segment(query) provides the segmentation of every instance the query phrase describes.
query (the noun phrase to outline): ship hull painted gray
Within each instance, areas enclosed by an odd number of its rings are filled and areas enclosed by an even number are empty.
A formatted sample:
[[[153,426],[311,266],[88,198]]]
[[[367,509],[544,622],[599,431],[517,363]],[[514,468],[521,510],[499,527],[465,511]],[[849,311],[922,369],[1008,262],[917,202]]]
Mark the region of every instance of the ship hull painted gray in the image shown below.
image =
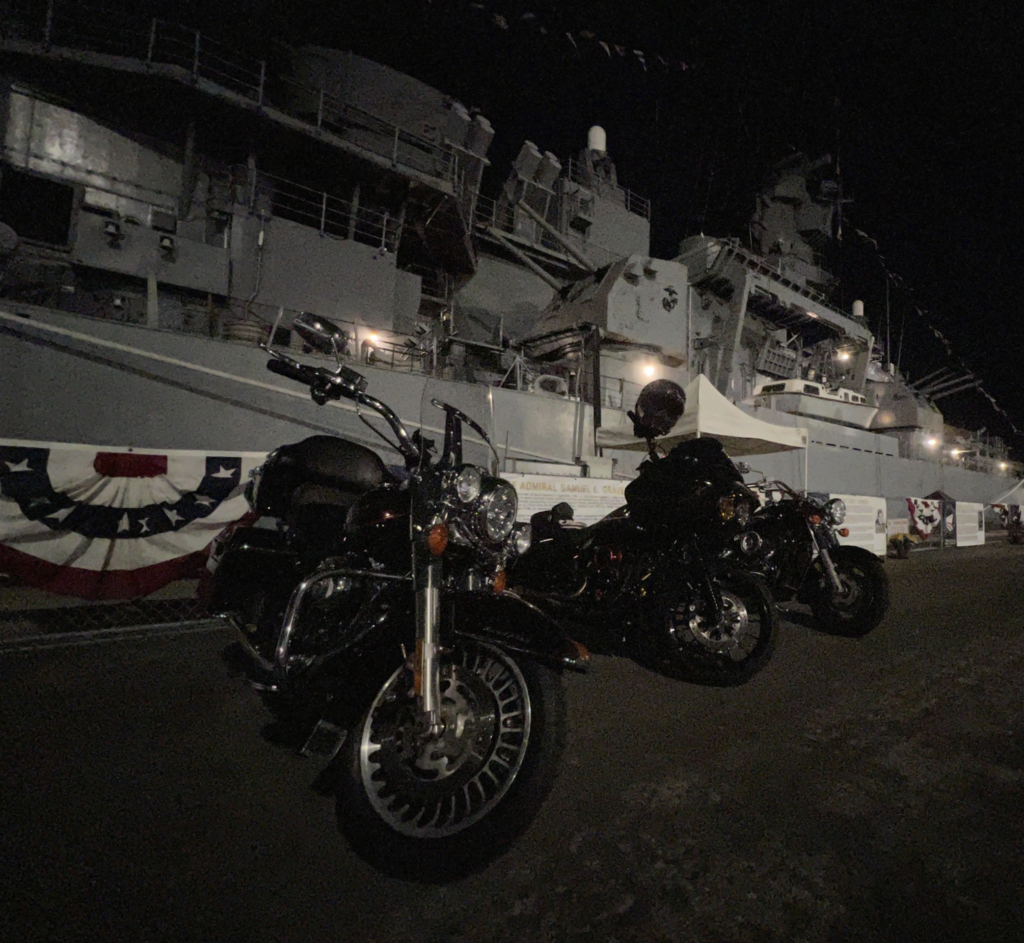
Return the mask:
[[[266,355],[255,346],[37,310],[28,319],[0,311],[0,438],[158,449],[265,451],[312,434],[329,433],[344,435],[380,451],[388,462],[399,460],[345,403],[322,409],[311,402],[302,387],[265,371]],[[818,491],[882,496],[894,501],[941,491],[959,500],[987,503],[1011,487],[1012,479],[932,462],[899,458],[894,438],[761,408],[748,408],[749,413],[778,425],[808,427],[811,449],[757,456],[751,463],[766,475]],[[578,456],[593,458],[592,411],[585,406],[581,427],[578,402],[572,399],[427,378],[420,374],[363,366],[372,393],[395,408],[409,427],[418,427],[425,386],[466,410],[488,430],[501,458],[572,464]],[[639,452],[605,450],[604,457],[615,459],[615,475],[632,476],[643,456]],[[489,454],[472,442],[467,459],[487,463]],[[622,421],[616,410],[604,410],[607,425]]]
[[[381,451],[389,461],[399,457],[365,426],[348,402],[317,408],[302,386],[266,372],[267,355],[256,346],[40,311],[25,319],[0,311],[0,435],[5,438],[161,449],[267,451],[280,444],[318,433],[339,433]],[[571,463],[581,407],[573,400],[428,378],[423,375],[363,365],[371,393],[394,408],[410,428],[419,427],[425,385],[476,418],[487,429],[500,454],[509,458]],[[466,457],[489,464],[483,448]],[[592,413],[586,406],[582,424],[592,426]],[[438,425],[430,430],[439,436],[444,430]]]

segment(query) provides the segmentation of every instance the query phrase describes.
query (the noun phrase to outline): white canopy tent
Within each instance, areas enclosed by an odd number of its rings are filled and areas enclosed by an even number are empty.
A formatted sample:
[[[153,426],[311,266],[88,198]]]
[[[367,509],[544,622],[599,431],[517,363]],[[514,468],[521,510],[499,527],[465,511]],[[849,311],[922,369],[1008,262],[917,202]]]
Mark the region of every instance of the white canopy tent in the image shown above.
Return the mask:
[[[683,415],[668,434],[657,441],[661,447],[670,448],[684,440],[706,436],[717,438],[731,457],[763,454],[808,447],[808,434],[806,429],[798,427],[784,427],[755,418],[742,411],[717,390],[705,375],[699,373],[686,388],[686,407]],[[646,450],[646,442],[634,436],[631,421],[622,413],[620,424],[598,428],[596,436],[597,445],[604,448],[631,450]]]
[[[1024,480],[1020,480],[1011,488],[1000,495],[990,500],[987,504],[994,505],[999,504],[1020,505],[1024,504]]]

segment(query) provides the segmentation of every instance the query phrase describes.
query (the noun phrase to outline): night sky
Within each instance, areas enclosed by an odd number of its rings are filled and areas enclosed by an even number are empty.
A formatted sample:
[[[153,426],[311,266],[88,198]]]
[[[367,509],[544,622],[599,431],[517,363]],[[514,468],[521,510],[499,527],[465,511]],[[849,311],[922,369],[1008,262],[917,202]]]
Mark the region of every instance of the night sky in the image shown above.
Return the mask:
[[[495,192],[525,138],[565,159],[583,146],[590,124],[604,125],[621,183],[652,199],[654,255],[672,258],[681,238],[692,233],[744,236],[758,186],[773,163],[795,151],[839,156],[846,197],[838,302],[847,310],[855,298],[864,298],[875,335],[891,338],[892,355],[914,379],[946,365],[960,373],[972,370],[1011,419],[1004,417],[978,392],[961,393],[940,401],[948,422],[987,428],[1024,453],[1024,412],[1024,319],[1017,296],[1024,266],[1021,97],[1024,20],[1016,3],[980,0],[971,4],[906,0],[889,4],[795,0],[791,2],[552,0],[365,0],[359,3],[230,0],[215,7],[199,2],[180,4],[181,16],[227,32],[256,51],[271,49],[271,38],[345,47],[414,75],[487,115],[498,133],[490,154],[495,171],[484,187]],[[953,346],[951,360],[936,330]],[[891,312],[886,326],[886,281]],[[633,51],[643,51],[646,72]],[[877,251],[856,229],[877,241]]]

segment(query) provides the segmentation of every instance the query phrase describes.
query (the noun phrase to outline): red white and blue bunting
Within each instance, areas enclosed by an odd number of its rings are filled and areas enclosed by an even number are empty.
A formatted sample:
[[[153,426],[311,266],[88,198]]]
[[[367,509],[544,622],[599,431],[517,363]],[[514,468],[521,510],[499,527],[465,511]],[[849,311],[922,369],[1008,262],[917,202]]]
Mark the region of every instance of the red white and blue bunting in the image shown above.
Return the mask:
[[[264,453],[217,453],[139,450],[78,445],[0,440],[0,569],[22,583],[53,592],[93,599],[124,599],[147,595],[176,579],[197,575],[209,546],[220,530],[248,513],[242,490],[252,469],[262,462]]]

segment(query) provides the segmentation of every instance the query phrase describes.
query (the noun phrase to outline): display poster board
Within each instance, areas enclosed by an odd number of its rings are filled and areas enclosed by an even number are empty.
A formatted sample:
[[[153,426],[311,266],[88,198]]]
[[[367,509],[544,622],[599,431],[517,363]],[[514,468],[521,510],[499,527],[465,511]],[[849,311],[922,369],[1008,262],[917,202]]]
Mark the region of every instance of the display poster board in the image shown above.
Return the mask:
[[[970,546],[983,545],[985,541],[984,510],[984,504],[957,501],[955,506],[956,528],[956,546]]]
[[[839,498],[845,503],[847,511],[843,527],[849,529],[849,535],[845,537],[839,536],[839,544],[858,546],[884,557],[887,553],[887,541],[886,500],[881,497],[860,495],[830,494],[828,498]]]
[[[573,477],[564,476],[505,473],[501,475],[516,488],[519,502],[518,521],[528,522],[533,514],[548,509],[561,502],[566,502],[573,508],[575,521],[586,524],[595,523],[626,503],[624,493],[628,480]]]

